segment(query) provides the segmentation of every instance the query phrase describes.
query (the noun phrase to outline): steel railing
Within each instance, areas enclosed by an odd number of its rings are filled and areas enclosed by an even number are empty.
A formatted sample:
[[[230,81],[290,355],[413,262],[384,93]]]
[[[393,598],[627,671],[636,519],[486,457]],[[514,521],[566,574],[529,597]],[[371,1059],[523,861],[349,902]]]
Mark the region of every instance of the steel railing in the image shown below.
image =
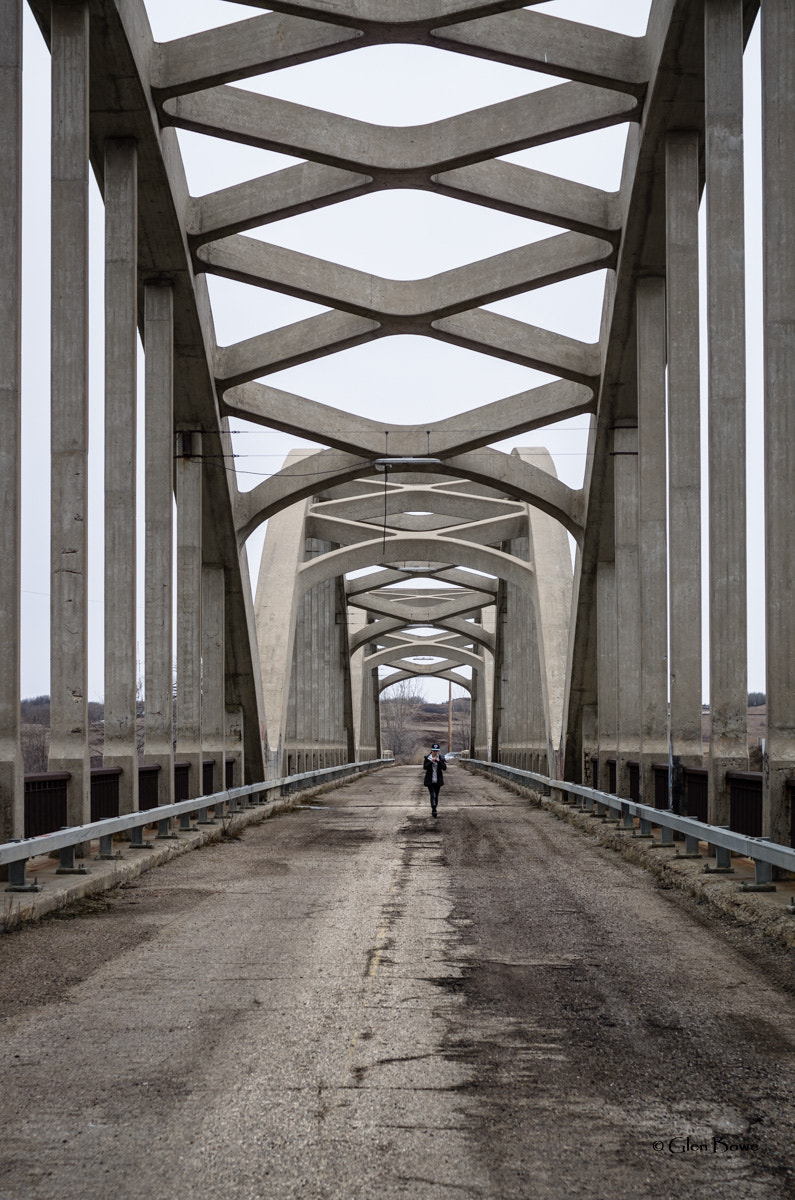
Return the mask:
[[[260,782],[149,809],[69,827],[46,835],[16,840],[0,845],[0,866],[8,866],[8,891],[40,891],[39,885],[28,883],[26,873],[28,860],[58,851],[61,858],[60,871],[84,871],[74,866],[75,847],[99,839],[99,858],[113,858],[112,839],[116,833],[130,832],[130,848],[145,848],[154,844],[143,840],[143,827],[157,823],[159,839],[177,837],[170,829],[172,819],[180,818],[180,832],[196,828],[190,823],[191,814],[197,814],[198,824],[212,824],[225,815],[231,816],[262,805],[266,806],[287,795],[393,763],[390,757],[365,762],[349,763]],[[214,809],[214,818],[209,817],[209,809]]]
[[[754,884],[740,884],[746,890],[772,888],[772,867],[795,873],[795,850],[762,837],[751,837],[722,826],[716,826],[663,809],[659,809],[592,788],[493,762],[469,759],[467,764],[523,786],[530,786],[548,795],[554,790],[581,799],[583,810],[606,816],[607,812],[615,813],[619,827],[633,831],[635,818],[640,821],[640,835],[650,837],[653,825],[661,828],[661,845],[672,845],[674,832],[685,837],[685,855],[698,855],[698,842],[706,842],[716,857],[716,865],[707,869],[718,873],[731,871],[731,854],[752,860],[755,868]]]

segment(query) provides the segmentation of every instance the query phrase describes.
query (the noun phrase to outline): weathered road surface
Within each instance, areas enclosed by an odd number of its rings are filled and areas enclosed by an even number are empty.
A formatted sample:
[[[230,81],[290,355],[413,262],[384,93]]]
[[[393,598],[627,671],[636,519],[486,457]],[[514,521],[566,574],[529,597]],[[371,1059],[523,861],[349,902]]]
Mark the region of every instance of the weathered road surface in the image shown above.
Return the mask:
[[[769,953],[744,934],[506,790],[452,767],[433,822],[417,768],[386,770],[321,797],[320,804],[248,830],[241,840],[191,853],[114,894],[102,911],[68,921],[55,919],[0,939],[3,1138],[0,1195],[4,1200],[202,1199],[415,1200],[663,1197],[774,1200],[795,1194],[795,1003],[791,986],[792,955]]]

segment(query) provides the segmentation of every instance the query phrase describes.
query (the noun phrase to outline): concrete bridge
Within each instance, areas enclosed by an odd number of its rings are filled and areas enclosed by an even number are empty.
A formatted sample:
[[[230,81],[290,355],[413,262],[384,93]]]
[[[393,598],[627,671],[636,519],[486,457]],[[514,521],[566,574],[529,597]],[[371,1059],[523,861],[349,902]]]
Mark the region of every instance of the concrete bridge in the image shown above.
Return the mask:
[[[66,776],[68,824],[91,818],[87,668],[90,531],[103,522],[88,506],[88,177],[93,170],[105,202],[105,766],[119,772],[118,813],[138,809],[137,642],[144,644],[145,761],[157,769],[159,804],[174,801],[174,760],[189,764],[188,795],[205,792],[204,762],[215,763],[211,790],[245,783],[381,755],[378,697],[386,682],[423,673],[459,681],[473,696],[472,753],[574,782],[600,782],[652,805],[661,798],[654,768],[667,765],[662,804],[688,812],[687,772],[702,769],[702,658],[709,660],[708,820],[731,824],[731,776],[747,771],[746,335],[743,199],[743,48],[761,23],[764,301],[765,577],[754,582],[765,609],[767,724],[760,833],[791,845],[791,778],[795,761],[795,545],[793,541],[793,71],[795,6],[788,0],[653,0],[644,37],[581,26],[511,0],[272,0],[266,13],[162,44],[153,41],[143,0],[29,0],[52,56],[51,449],[51,772]],[[1,0],[0,270],[2,274],[0,605],[0,843],[25,834],[20,737],[20,362],[22,0]],[[543,240],[416,281],[388,280],[250,237],[253,228],[387,189],[417,189],[552,226]],[[383,127],[244,90],[243,79],[390,42],[430,47],[549,75],[549,88],[416,127]],[[445,419],[414,425],[357,417],[268,384],[270,374],[399,333],[418,335],[545,372],[552,381]],[[495,302],[606,270],[600,340],[587,344],[493,311]],[[622,124],[629,127],[619,190],[610,193],[507,161],[505,155]],[[296,165],[200,197],[189,194],[176,131],[185,130],[289,155]],[[206,278],[215,275],[322,306],[320,314],[219,347]],[[229,469],[232,419],[310,440],[320,449],[295,451],[273,476],[244,492]],[[577,416],[590,426],[583,487],[563,484],[548,451],[495,446]],[[136,494],[137,336],[144,345],[145,497]],[[247,539],[268,522],[256,593],[249,586]],[[136,624],[136,525],[144,529],[145,617]],[[709,644],[702,645],[702,592],[709,598]],[[707,514],[709,551],[702,562],[701,501]],[[176,645],[176,737],[174,741],[172,646]],[[702,471],[701,389],[707,397]]]

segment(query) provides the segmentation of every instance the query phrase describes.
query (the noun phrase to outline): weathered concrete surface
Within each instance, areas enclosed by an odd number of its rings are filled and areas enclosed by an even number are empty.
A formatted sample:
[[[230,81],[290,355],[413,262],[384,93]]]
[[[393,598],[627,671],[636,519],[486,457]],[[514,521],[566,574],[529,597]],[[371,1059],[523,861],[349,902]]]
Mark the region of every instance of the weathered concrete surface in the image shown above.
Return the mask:
[[[452,767],[436,821],[431,821],[417,768],[394,768],[325,795],[324,804],[247,831],[242,841],[204,849],[150,873],[80,920],[42,923],[0,941],[5,1125],[0,1195],[19,1199],[153,1196],[362,1198],[551,1197],[781,1198],[792,1188],[795,1004],[783,976],[792,956],[771,958],[759,943],[603,848],[501,787]],[[712,1137],[755,1149],[713,1151]]]

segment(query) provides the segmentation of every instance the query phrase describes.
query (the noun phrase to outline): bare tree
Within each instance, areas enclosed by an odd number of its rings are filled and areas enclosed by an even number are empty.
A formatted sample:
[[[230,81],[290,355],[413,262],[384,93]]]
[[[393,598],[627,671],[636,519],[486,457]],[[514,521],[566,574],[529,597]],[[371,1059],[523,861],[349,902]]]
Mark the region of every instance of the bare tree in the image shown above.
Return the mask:
[[[405,679],[386,689],[382,696],[380,708],[381,716],[382,740],[385,747],[391,750],[396,760],[406,760],[412,755],[418,740],[416,721],[420,711],[425,702],[425,696],[421,685],[414,679]]]

